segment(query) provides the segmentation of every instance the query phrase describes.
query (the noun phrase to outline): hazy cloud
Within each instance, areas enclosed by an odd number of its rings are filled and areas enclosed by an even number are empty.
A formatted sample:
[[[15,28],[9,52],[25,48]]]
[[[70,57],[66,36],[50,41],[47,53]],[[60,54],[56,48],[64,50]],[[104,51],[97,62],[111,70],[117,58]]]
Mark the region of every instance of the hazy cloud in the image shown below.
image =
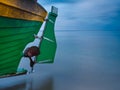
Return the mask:
[[[46,10],[50,10],[50,6],[53,5],[59,8],[59,15],[57,19],[56,28],[56,29],[61,30],[94,30],[105,29],[103,28],[107,29],[111,29],[111,26],[114,30],[114,28],[119,29],[120,29],[120,25],[119,27],[120,22],[120,18],[118,17],[120,12],[120,7],[119,9],[120,1],[118,0],[110,0],[112,1],[108,0],[80,0],[82,1],[77,1],[73,3],[57,3],[59,2],[49,5],[51,4],[45,5]],[[49,6],[49,9],[48,8]]]

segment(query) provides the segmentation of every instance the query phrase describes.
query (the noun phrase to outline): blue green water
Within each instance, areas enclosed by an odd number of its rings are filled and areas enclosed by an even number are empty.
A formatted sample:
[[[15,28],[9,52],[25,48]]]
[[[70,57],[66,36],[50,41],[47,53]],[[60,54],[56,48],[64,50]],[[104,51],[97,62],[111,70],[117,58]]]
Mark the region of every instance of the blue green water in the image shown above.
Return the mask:
[[[65,30],[67,31],[56,31],[57,43],[58,45],[54,64],[46,64],[36,65],[35,68],[35,72],[32,74],[24,76],[8,78],[9,79],[1,79],[0,82],[0,90],[120,90],[120,32],[118,31],[69,31]],[[27,68],[29,65],[27,66],[26,64]]]

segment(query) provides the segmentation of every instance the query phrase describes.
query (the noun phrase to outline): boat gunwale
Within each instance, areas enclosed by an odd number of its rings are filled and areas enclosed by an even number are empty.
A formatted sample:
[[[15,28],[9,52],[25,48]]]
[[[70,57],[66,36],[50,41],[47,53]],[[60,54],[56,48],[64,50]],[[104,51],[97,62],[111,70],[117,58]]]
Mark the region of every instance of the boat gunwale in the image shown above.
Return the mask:
[[[1,4],[2,4],[9,7],[15,8],[22,11],[33,14],[34,15],[44,18],[42,15],[39,15],[35,13],[29,11],[19,8],[7,5],[3,3],[0,3]],[[43,18],[43,20],[44,20],[44,19]]]
[[[36,5],[40,7],[39,8],[35,7],[37,9],[41,8],[40,9],[42,10],[37,10],[40,12],[33,11],[32,9],[32,12],[29,8],[27,9],[21,7],[23,6],[18,6],[18,7],[15,5],[8,4],[0,1],[0,5],[3,5],[1,7],[3,6],[7,8],[8,9],[9,7],[9,11],[10,13],[14,12],[15,9],[15,12],[19,12],[22,13],[23,11],[22,18],[21,15],[17,15],[17,17],[14,16],[14,13],[13,15],[11,14],[5,14],[7,13],[0,14],[0,16],[10,18],[21,19],[26,20],[37,21],[44,22],[45,19],[48,13],[47,12],[40,4],[37,3],[34,5],[38,4]],[[0,8],[2,12],[2,9],[6,9],[5,8]],[[23,15],[27,15],[25,16]],[[28,15],[28,18],[27,16]]]

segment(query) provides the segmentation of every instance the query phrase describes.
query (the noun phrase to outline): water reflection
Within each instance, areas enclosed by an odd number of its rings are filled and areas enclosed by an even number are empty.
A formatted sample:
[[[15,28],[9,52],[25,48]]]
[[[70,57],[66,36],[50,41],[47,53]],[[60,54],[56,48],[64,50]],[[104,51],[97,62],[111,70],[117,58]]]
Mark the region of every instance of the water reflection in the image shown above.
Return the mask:
[[[0,79],[0,90],[53,90],[53,80],[52,76],[44,75],[43,76],[39,74],[38,75],[36,74],[32,74],[30,75],[22,76],[12,77],[8,78]]]
[[[25,86],[26,88],[26,83],[20,83],[20,84],[9,87],[5,88],[1,88],[0,90],[24,90]]]
[[[48,76],[45,75],[41,76],[41,74],[37,73],[32,74],[34,75],[29,76],[29,79],[27,79],[26,88],[25,90],[53,90],[53,80],[52,76],[46,75]]]

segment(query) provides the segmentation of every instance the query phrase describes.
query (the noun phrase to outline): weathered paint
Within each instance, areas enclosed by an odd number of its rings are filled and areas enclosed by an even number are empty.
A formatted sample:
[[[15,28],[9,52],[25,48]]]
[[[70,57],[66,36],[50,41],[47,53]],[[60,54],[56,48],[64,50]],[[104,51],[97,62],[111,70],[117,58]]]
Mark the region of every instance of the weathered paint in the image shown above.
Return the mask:
[[[8,17],[13,18],[21,19],[30,20],[39,21],[43,22],[47,14],[46,10],[41,6],[35,2],[31,0],[0,0],[0,16]]]

